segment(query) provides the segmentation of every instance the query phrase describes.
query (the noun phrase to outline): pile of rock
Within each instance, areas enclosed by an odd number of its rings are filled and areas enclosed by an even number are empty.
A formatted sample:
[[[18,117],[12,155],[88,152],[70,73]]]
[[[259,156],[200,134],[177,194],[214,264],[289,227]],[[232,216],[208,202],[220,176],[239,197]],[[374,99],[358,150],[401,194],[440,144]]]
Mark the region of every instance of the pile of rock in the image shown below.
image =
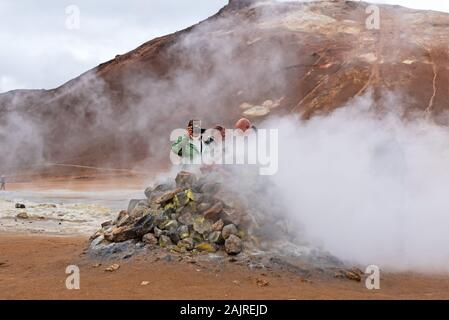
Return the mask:
[[[222,201],[221,195],[223,191],[221,184],[208,176],[198,176],[192,173],[184,171],[179,173],[173,183],[160,184],[156,186],[145,190],[145,199],[131,200],[127,211],[121,211],[115,221],[106,221],[93,237],[91,246],[108,245],[115,243],[121,243],[132,240],[148,247],[162,247],[179,252],[193,251],[212,252],[223,250],[230,255],[239,254],[243,249],[243,245],[246,235],[244,231],[245,215],[243,211]]]

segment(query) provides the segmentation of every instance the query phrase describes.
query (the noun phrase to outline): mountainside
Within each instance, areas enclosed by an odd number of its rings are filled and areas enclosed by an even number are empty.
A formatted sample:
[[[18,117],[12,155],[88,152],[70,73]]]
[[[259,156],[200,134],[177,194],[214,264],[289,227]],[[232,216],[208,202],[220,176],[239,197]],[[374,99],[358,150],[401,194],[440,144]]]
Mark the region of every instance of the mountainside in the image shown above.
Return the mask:
[[[380,30],[368,30],[365,25],[367,4],[362,2],[338,1],[320,1],[311,3],[234,0],[214,16],[188,29],[149,41],[136,49],[101,65],[53,90],[16,90],[0,95],[0,142],[5,152],[0,153],[0,170],[56,163],[123,168],[132,168],[143,161],[153,164],[167,161],[169,152],[169,134],[173,129],[184,127],[189,119],[202,119],[205,127],[219,123],[230,127],[242,114],[258,122],[270,116],[297,113],[306,118],[327,113],[370,91],[381,108],[393,108],[393,102],[384,100],[385,93],[392,92],[400,95],[406,116],[414,111],[422,111],[446,124],[445,114],[449,107],[449,36],[449,14],[436,12],[411,10],[397,6],[381,6]]]

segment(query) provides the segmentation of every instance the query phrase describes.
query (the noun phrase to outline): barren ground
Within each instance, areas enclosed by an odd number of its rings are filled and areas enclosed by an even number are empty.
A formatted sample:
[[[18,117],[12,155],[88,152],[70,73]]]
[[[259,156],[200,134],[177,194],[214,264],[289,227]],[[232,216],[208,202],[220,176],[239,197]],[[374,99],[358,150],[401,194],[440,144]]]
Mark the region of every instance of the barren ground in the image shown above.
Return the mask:
[[[383,274],[381,282],[381,289],[377,291],[370,291],[364,288],[363,283],[346,280],[323,280],[316,278],[306,280],[292,273],[261,270],[251,270],[247,267],[230,262],[218,264],[214,262],[197,262],[156,260],[152,257],[137,257],[127,261],[94,261],[84,255],[83,251],[87,244],[87,237],[65,237],[34,235],[11,235],[1,234],[0,239],[0,299],[449,299],[449,278],[445,276],[426,276],[414,274]],[[81,274],[81,290],[67,290],[65,286],[65,267],[74,264],[79,266]],[[114,263],[120,264],[120,268],[114,272],[106,272],[105,269]],[[268,281],[268,286],[261,286],[257,284],[258,279]],[[140,285],[144,281],[148,281],[149,285]]]

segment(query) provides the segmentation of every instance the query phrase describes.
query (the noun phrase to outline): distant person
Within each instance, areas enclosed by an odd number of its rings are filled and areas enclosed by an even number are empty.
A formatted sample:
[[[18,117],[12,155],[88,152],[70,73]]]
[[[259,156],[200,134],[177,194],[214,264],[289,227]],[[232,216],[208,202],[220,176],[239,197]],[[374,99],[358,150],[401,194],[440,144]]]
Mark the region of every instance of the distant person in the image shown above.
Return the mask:
[[[202,173],[216,173],[222,176],[227,176],[231,173],[227,170],[221,165],[225,163],[225,147],[226,129],[220,125],[216,125],[216,126],[206,131],[203,135],[203,139],[205,147],[203,154],[203,165],[200,169]]]
[[[195,144],[194,137],[194,133],[196,135],[198,132],[201,136],[204,130],[198,127],[195,127],[200,121],[190,120],[187,127],[187,134],[178,137],[172,144],[171,149],[174,153],[180,157],[189,161],[193,160],[196,157],[200,155],[202,151],[202,147],[201,140]],[[197,147],[199,143],[199,148]]]
[[[0,190],[1,190],[5,191],[6,189],[6,180],[4,175],[3,174],[0,178]]]
[[[218,142],[216,141],[221,139],[222,143],[225,139],[225,133],[226,129],[222,126],[218,125],[213,128],[214,132],[215,130],[216,135],[213,135],[207,138],[204,142],[207,145],[211,145]]]
[[[203,139],[204,147],[203,153],[204,157],[210,161],[212,160],[222,162],[222,157],[224,153],[225,142],[224,142],[226,134],[225,135],[226,129],[222,126],[218,125],[208,130],[203,134]]]
[[[255,132],[257,132],[257,128],[253,125],[252,125],[251,121],[246,118],[242,118],[238,120],[235,125],[235,129],[240,129],[243,133],[247,133],[247,131],[251,129]]]

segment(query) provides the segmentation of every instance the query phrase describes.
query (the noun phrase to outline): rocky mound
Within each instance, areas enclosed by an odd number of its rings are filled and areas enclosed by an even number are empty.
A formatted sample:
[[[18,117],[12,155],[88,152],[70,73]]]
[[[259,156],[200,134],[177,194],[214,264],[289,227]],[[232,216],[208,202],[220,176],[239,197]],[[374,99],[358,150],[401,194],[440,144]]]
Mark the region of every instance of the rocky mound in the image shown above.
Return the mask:
[[[144,199],[134,199],[129,202],[128,209],[120,212],[114,221],[106,221],[92,237],[87,252],[91,258],[105,260],[126,259],[138,254],[150,259],[178,260],[195,261],[199,259],[205,261],[224,261],[224,259],[253,268],[267,268],[287,270],[306,277],[313,273],[334,277],[335,272],[346,266],[338,258],[306,241],[299,223],[287,217],[280,196],[266,178],[249,169],[231,169],[202,172],[179,172],[175,178],[166,180],[146,189]]]
[[[243,243],[249,240],[247,235],[248,219],[242,208],[233,207],[225,203],[218,197],[223,186],[217,180],[217,175],[203,175],[199,177],[192,173],[184,171],[179,173],[173,183],[160,184],[154,187],[147,188],[144,193],[146,198],[141,200],[135,199],[130,201],[128,210],[120,212],[116,220],[103,223],[101,228],[92,238],[91,249],[95,250],[108,248],[112,248],[115,244],[129,241],[152,247],[158,246],[177,252],[195,251],[204,252],[214,252],[221,250],[230,255],[239,254],[243,249]]]

